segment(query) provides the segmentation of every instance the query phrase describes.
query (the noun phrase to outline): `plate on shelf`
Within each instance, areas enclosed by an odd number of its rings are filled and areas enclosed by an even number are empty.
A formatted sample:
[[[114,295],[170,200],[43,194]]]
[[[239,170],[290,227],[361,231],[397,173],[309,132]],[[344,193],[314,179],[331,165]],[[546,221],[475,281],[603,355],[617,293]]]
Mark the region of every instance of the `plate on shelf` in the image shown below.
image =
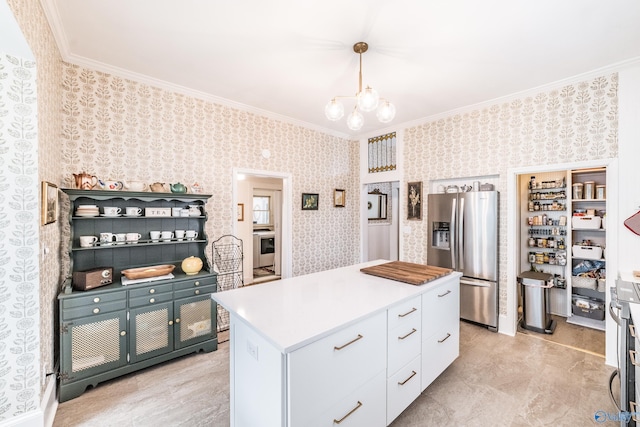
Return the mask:
[[[171,273],[174,269],[176,265],[158,265],[154,266],[144,267],[122,270],[122,274],[129,279],[139,279],[165,275]]]
[[[101,217],[113,217],[113,218],[121,216],[120,214],[114,215],[100,214]]]
[[[82,217],[93,217],[98,216],[98,213],[92,214],[94,213],[78,213],[76,212],[75,216]]]
[[[139,214],[124,214],[124,216],[129,217],[140,217],[143,215]]]

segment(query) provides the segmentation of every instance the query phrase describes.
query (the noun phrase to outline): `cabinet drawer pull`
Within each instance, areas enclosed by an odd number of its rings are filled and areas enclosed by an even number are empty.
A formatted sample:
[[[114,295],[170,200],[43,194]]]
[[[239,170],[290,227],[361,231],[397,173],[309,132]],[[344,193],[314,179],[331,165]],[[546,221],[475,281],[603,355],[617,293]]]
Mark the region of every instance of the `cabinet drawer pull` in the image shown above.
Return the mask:
[[[334,350],[341,350],[350,345],[363,338],[364,337],[360,334],[358,334],[358,336],[349,342],[341,346],[334,346]],[[348,413],[347,416],[349,415]]]
[[[640,366],[640,364],[638,364],[636,360],[636,356],[637,352],[634,350],[629,350],[629,352],[631,363],[635,366]]]
[[[418,309],[414,307],[411,310],[403,314],[398,314],[398,318],[399,317],[401,318],[406,316],[416,311]]]
[[[126,331],[121,331],[120,334],[121,336],[125,336],[126,335]]]
[[[100,311],[100,309],[98,308],[94,308],[93,311],[94,314],[98,314]]]
[[[176,318],[175,321],[175,323],[180,323],[180,318]]]
[[[194,294],[195,292],[195,295],[199,295],[200,294],[200,290],[198,289],[199,290],[195,290]]]
[[[447,336],[441,340],[438,340],[438,343],[442,343],[448,339],[451,335],[450,333],[447,333]]]
[[[96,303],[100,302],[100,298],[98,297],[97,297],[93,299],[93,302]],[[630,327],[632,326],[631,324]]]
[[[404,385],[412,378],[417,374],[416,371],[412,371],[412,374],[406,379],[404,381],[398,382],[398,385]]]
[[[440,298],[445,296],[451,293],[451,290],[447,290],[444,294],[438,294],[439,299]]]
[[[150,298],[149,302],[151,303],[155,303],[155,298]]]
[[[399,336],[398,338],[399,340],[403,340],[411,335],[418,331],[414,328],[412,328],[412,331],[403,336]]]
[[[149,290],[150,295],[151,294],[154,294],[155,292],[155,288],[154,290],[153,288]]]
[[[636,338],[635,326],[634,324],[630,324],[628,325],[630,332],[631,336],[635,338]]]
[[[200,284],[199,280],[198,282],[197,280],[194,284],[195,286],[199,286]]]
[[[339,424],[341,423],[357,410],[362,406],[362,403],[359,401],[357,401],[357,405],[344,416],[342,418],[338,420],[334,419],[333,422],[335,424]]]

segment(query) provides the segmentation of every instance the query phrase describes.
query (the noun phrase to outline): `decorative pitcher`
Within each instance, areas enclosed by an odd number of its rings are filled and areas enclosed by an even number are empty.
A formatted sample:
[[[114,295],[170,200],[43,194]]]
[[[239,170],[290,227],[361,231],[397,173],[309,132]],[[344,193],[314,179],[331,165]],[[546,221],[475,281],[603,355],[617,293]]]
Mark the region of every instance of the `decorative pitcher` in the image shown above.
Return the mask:
[[[84,172],[77,174],[73,174],[75,186],[76,189],[89,190],[93,189],[97,185],[99,180],[96,176]]]
[[[105,190],[118,190],[118,191],[123,189],[123,184],[121,181],[113,180],[109,180],[101,181],[103,180],[98,180],[98,182],[100,189]]]

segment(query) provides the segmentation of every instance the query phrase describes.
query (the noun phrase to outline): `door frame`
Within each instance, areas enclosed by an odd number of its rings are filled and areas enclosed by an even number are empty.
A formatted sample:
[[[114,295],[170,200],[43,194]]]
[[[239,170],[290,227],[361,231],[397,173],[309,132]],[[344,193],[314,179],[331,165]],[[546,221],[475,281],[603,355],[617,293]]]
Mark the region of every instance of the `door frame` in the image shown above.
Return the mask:
[[[507,212],[507,236],[517,236],[519,214],[518,179],[520,175],[538,172],[553,172],[587,168],[606,167],[607,193],[607,221],[609,225],[606,237],[607,257],[607,269],[609,273],[607,281],[606,304],[609,304],[611,298],[609,288],[615,285],[615,276],[618,270],[617,252],[618,246],[618,217],[618,191],[619,187],[618,164],[618,158],[611,158],[598,160],[570,162],[558,164],[541,165],[510,169],[507,173],[507,193],[508,197]],[[517,331],[518,313],[517,282],[518,270],[519,238],[507,238],[507,256],[506,317],[499,320],[500,327],[499,332],[514,336]],[[617,325],[606,310],[606,332],[605,361],[607,365],[616,366],[617,347],[616,343],[617,333]]]
[[[265,178],[274,178],[282,180],[281,233],[280,251],[281,255],[281,278],[287,278],[292,276],[292,205],[292,176],[290,173],[269,171],[241,168],[233,168],[232,187],[232,203],[231,208],[233,213],[232,218],[233,227],[232,228],[235,236],[238,232],[237,228],[238,224],[235,216],[238,197],[238,175],[251,176]]]

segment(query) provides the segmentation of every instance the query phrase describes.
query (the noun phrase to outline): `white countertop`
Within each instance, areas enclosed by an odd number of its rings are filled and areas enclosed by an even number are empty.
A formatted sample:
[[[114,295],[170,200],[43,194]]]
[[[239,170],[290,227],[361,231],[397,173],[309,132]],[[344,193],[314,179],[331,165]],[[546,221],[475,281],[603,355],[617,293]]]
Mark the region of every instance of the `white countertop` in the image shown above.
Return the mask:
[[[460,273],[454,272],[442,278],[417,286],[374,276],[360,272],[360,268],[389,262],[385,260],[378,260],[352,266],[245,287],[212,294],[212,298],[235,316],[248,324],[283,353],[287,353],[325,336],[366,316],[386,309],[392,305],[411,298],[453,277],[461,277]]]

